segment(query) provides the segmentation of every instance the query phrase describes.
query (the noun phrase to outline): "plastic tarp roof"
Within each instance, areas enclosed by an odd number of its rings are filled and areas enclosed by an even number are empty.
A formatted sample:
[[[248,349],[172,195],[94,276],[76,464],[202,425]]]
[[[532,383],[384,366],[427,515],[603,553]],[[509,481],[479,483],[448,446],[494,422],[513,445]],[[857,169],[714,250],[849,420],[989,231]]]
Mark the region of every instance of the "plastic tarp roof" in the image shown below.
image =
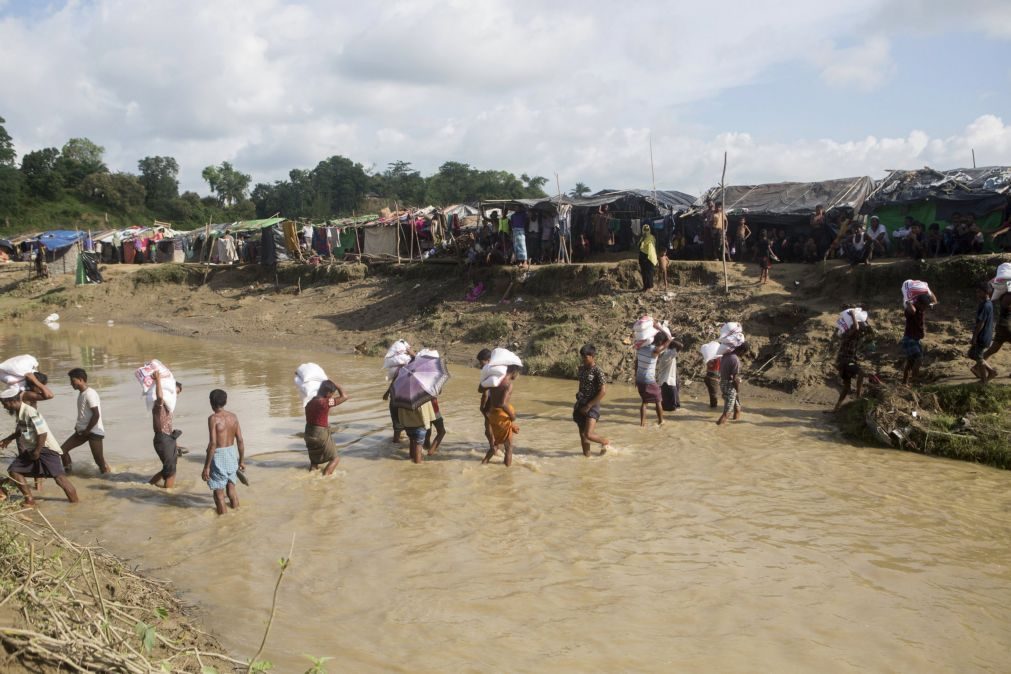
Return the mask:
[[[62,249],[70,246],[86,237],[86,233],[84,232],[69,230],[50,230],[52,231],[43,232],[34,237],[34,241],[44,244],[46,248],[53,251]]]
[[[9,240],[5,239],[0,239],[0,248],[4,248],[8,250],[14,250],[15,246]]]
[[[481,202],[485,207],[496,206],[514,210],[520,208],[555,211],[559,204],[583,207],[594,208],[628,198],[639,198],[659,207],[663,207],[676,211],[688,210],[696,201],[695,197],[674,190],[657,190],[654,196],[653,190],[635,189],[605,190],[588,197],[573,197],[565,195],[558,195],[542,198],[522,199],[485,200]]]
[[[917,170],[892,170],[877,186],[866,202],[863,212],[868,213],[882,206],[908,204],[926,201],[950,201],[983,202],[977,210],[989,210],[999,208],[1006,204],[1006,195],[1011,187],[1011,167],[986,167],[967,169],[955,169],[942,171],[927,167]]]
[[[746,212],[753,215],[806,216],[814,213],[816,206],[823,205],[827,211],[837,208],[851,208],[858,212],[875,185],[870,177],[849,178],[805,183],[788,182],[753,185],[726,186],[725,191],[726,212]],[[717,203],[721,197],[719,185],[712,188],[696,201],[695,206],[703,207],[707,198]]]
[[[636,189],[626,189],[622,190],[603,190],[589,197],[569,198],[569,202],[575,206],[592,207],[613,203],[625,198],[641,198],[658,207],[664,207],[674,211],[688,210],[696,202],[696,198],[685,193],[673,190],[656,190]]]

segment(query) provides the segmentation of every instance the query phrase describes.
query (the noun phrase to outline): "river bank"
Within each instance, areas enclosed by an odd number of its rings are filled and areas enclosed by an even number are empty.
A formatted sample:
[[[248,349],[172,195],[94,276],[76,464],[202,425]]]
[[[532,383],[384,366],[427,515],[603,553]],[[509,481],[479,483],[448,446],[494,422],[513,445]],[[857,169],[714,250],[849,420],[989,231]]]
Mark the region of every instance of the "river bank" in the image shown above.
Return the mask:
[[[169,584],[149,579],[97,546],[81,546],[59,533],[41,510],[19,508],[19,501],[0,502],[0,597],[0,669],[10,674],[46,674],[65,671],[110,672],[135,674],[200,672],[207,674],[229,671],[243,662],[222,654],[216,639],[199,629],[190,609],[170,589]]]
[[[308,345],[337,352],[377,355],[396,337],[440,349],[453,361],[470,365],[478,349],[495,344],[511,347],[524,357],[529,374],[574,378],[579,345],[591,340],[598,346],[598,363],[613,381],[632,381],[635,361],[627,339],[631,324],[642,314],[668,319],[685,346],[679,362],[685,386],[690,388],[702,373],[698,346],[714,338],[724,320],[742,322],[752,347],[752,359],[745,363],[747,381],[767,393],[780,392],[805,402],[828,403],[836,397],[834,322],[840,310],[856,304],[870,310],[879,348],[871,366],[886,383],[898,380],[902,361],[898,345],[903,325],[899,287],[906,278],[926,279],[942,301],[928,318],[927,357],[922,371],[926,383],[969,381],[965,352],[974,312],[973,284],[990,276],[1003,257],[961,257],[929,262],[894,260],[851,268],[843,263],[777,266],[768,285],[757,285],[754,265],[729,264],[729,291],[723,290],[722,267],[718,263],[673,261],[670,288],[642,294],[634,260],[625,260],[583,265],[533,267],[527,274],[508,268],[465,269],[455,264],[282,266],[273,275],[256,266],[226,267],[199,265],[110,265],[102,268],[106,283],[75,288],[71,276],[29,281],[23,264],[0,267],[0,317],[34,322],[55,311],[70,322],[124,323],[173,334],[220,340],[236,345]],[[995,360],[1002,372],[1011,369],[1011,353],[999,353]],[[485,291],[475,302],[465,298],[476,283]]]

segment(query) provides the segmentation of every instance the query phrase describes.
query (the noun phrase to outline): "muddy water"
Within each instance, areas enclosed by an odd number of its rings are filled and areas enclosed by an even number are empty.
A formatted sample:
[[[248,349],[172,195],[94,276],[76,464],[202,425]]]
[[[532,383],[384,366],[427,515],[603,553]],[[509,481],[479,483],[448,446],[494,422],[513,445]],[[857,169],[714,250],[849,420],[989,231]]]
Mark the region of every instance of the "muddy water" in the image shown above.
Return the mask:
[[[53,375],[82,364],[102,396],[113,477],[95,476],[86,447],[74,451],[81,505],[68,507],[53,484],[43,490],[45,512],[77,539],[98,542],[159,577],[171,579],[233,654],[251,655],[262,634],[279,559],[296,542],[266,655],[282,673],[306,669],[304,654],[335,657],[335,671],[1006,671],[1011,638],[1011,472],[843,444],[824,428],[820,409],[795,410],[755,400],[742,422],[718,431],[708,408],[690,396],[668,428],[639,430],[634,390],[613,386],[601,427],[617,446],[608,456],[583,459],[569,417],[573,383],[522,377],[515,396],[522,428],[514,467],[480,466],[482,429],[476,410],[476,372],[457,367],[442,402],[450,434],[440,456],[416,467],[389,441],[379,362],[321,353],[294,343],[287,349],[237,348],[117,327],[64,327],[57,332],[36,328],[0,335],[0,354],[34,353]],[[241,509],[218,519],[199,474],[206,434],[207,391],[225,387],[248,440],[250,488],[240,488]],[[331,480],[308,474],[299,432],[303,425],[291,379],[294,366],[309,359],[320,363],[355,396],[333,416],[344,459]],[[180,463],[179,485],[171,494],[143,484],[159,467],[150,444],[151,429],[131,370],[151,356],[166,361],[185,385],[176,419],[190,453]],[[61,437],[73,427],[74,392],[55,375],[57,398],[41,408]]]

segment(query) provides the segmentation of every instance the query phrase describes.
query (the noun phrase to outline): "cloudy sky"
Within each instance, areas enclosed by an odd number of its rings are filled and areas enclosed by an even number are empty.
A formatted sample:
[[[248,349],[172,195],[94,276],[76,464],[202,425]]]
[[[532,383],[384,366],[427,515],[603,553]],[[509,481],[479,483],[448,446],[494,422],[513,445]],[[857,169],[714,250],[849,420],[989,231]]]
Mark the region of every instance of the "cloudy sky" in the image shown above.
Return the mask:
[[[970,166],[973,147],[979,164],[1011,164],[1011,3],[1007,0],[725,0],[721,2],[556,0],[384,0],[380,2],[249,0],[0,0],[0,112],[21,153],[83,135],[104,146],[111,169],[135,171],[139,157],[170,154],[180,162],[182,187],[206,192],[199,170],[226,159],[261,182],[284,178],[290,168],[310,168],[325,157],[339,153],[381,170],[391,161],[407,160],[427,175],[446,159],[554,178],[558,172],[564,190],[580,180],[594,189],[650,185],[649,140],[652,136],[657,186],[696,194],[718,181],[724,149],[729,153],[729,184],[869,175],[879,177],[886,168]]]

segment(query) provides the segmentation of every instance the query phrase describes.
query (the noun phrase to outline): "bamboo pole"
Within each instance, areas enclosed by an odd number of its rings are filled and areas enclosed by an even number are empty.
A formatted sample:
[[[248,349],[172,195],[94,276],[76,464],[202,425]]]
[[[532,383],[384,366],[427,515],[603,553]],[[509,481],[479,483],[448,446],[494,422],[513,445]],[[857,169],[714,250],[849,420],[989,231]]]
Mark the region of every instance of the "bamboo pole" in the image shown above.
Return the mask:
[[[560,231],[559,241],[560,255],[561,258],[561,252],[564,251],[564,260],[565,264],[571,263],[571,222],[567,235],[563,235]],[[555,173],[556,181],[556,186],[558,191],[559,213],[561,209],[562,193],[560,186],[560,181],[558,173]]]
[[[722,251],[721,255],[723,266],[725,285],[725,293],[729,295],[729,284],[726,257],[727,237],[726,232],[729,222],[725,210],[725,178],[727,163],[727,152],[725,151],[720,185],[721,191],[721,217],[723,218],[722,237],[721,247]]]
[[[395,212],[396,240],[397,262],[398,265],[401,264],[400,247],[400,239],[401,233],[399,211],[399,206],[397,202],[395,202]]]

